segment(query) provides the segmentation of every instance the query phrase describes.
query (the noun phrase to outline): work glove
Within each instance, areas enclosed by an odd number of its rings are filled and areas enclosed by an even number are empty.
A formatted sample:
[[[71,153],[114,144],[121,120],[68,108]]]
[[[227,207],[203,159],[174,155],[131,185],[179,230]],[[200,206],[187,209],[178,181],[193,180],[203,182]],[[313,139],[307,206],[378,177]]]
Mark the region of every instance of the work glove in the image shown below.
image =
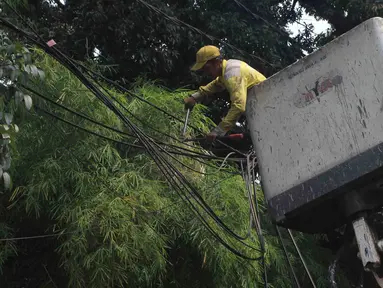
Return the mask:
[[[210,133],[205,136],[207,137],[205,137],[208,143],[211,143],[215,141],[217,137],[221,137],[225,135],[226,133],[220,126],[216,126]]]
[[[207,142],[209,143],[213,143],[216,139],[217,135],[216,133],[210,132],[210,133],[205,136],[207,137],[205,137]]]
[[[185,109],[189,109],[192,110],[196,103],[197,103],[194,97],[190,96],[184,99],[185,106]]]

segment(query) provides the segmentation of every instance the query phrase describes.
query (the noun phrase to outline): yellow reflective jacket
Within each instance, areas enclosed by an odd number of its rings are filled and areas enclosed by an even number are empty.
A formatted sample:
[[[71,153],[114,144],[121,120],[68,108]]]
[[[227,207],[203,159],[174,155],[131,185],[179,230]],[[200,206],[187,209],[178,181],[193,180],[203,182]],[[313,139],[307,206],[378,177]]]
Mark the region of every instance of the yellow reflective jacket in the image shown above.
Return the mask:
[[[192,96],[196,99],[197,103],[203,98],[226,89],[230,95],[231,107],[226,116],[217,127],[220,130],[225,134],[234,127],[241,114],[245,112],[247,95],[248,89],[260,83],[266,79],[266,77],[243,61],[231,59],[232,60],[223,60],[222,76],[220,76],[205,86],[200,87],[198,92]]]

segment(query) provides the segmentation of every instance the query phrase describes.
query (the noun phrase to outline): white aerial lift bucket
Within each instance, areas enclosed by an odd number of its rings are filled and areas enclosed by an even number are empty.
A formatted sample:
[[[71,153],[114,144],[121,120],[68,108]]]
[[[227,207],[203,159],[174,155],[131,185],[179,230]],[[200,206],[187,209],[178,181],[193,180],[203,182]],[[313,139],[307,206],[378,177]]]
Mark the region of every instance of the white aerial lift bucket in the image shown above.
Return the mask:
[[[383,18],[371,18],[318,50],[281,71],[249,91],[246,114],[258,161],[263,189],[268,205],[269,213],[278,225],[306,232],[324,232],[350,221],[354,228],[364,266],[371,268],[380,266],[377,241],[365,218],[365,213],[382,206],[383,202]]]

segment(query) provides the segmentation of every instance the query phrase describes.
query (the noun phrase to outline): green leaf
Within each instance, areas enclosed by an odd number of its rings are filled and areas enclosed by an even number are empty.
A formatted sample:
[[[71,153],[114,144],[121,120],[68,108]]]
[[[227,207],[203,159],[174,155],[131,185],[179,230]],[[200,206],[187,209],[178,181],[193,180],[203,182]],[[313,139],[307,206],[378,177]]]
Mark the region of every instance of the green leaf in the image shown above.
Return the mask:
[[[0,144],[1,145],[6,145],[10,143],[10,135],[8,134],[3,133],[2,135],[1,133]],[[2,164],[3,167],[6,164]]]
[[[18,52],[23,50],[23,47],[21,43],[19,42],[18,41],[15,45],[15,52]]]
[[[25,64],[28,64],[32,63],[31,56],[31,54],[29,53],[24,53],[23,55]]]
[[[44,80],[45,76],[45,75],[44,71],[43,71],[39,69],[38,70],[38,74],[41,80]]]
[[[1,125],[0,126],[0,133],[2,133],[6,132],[10,130],[10,126],[5,124]],[[1,114],[3,114],[2,112]]]
[[[16,91],[15,96],[15,100],[16,104],[19,104],[24,98],[24,94],[20,91]]]
[[[12,54],[15,53],[15,45],[13,44],[9,45],[7,47],[7,52],[8,54]]]
[[[5,170],[9,170],[11,166],[11,157],[8,155],[6,155],[5,160],[5,164],[3,168]]]
[[[11,113],[6,113],[5,112],[4,117],[6,124],[10,125],[12,123],[13,119],[13,114]]]
[[[10,75],[10,80],[14,82],[16,80],[17,74],[16,69],[12,69]]]
[[[31,66],[32,65],[25,65],[24,68],[25,72],[30,73],[32,73]]]
[[[39,72],[36,66],[35,65],[31,65],[29,66],[30,68],[31,74],[34,76],[39,76]]]
[[[11,190],[12,188],[12,181],[10,175],[6,172],[5,171],[2,175],[3,183],[5,189],[7,190]]]
[[[24,101],[26,109],[29,110],[32,108],[32,100],[31,96],[27,95],[24,95]]]
[[[19,132],[19,128],[18,125],[14,124],[12,124],[13,129],[17,134]]]

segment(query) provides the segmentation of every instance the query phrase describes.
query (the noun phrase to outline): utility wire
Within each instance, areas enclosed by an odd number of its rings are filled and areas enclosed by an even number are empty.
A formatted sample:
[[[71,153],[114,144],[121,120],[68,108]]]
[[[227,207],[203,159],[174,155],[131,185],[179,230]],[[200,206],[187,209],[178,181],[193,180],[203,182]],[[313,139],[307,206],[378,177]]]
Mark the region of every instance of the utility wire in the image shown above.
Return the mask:
[[[22,84],[18,84],[21,85],[19,86],[30,92],[50,103],[75,115],[95,124],[107,129],[121,134],[130,137],[136,137],[132,134],[130,134],[112,127],[95,120],[91,118],[83,113],[80,113],[55,101],[45,96],[33,89],[29,87]]]
[[[232,175],[217,182],[213,184],[206,188],[203,188],[204,191],[208,193],[211,193],[211,190],[209,189],[220,187],[217,185],[219,185],[223,182],[228,180],[237,175]],[[175,201],[171,204],[163,207],[156,210],[154,210],[146,212],[147,213],[158,213],[169,208],[174,206],[182,201],[182,199],[178,199],[180,200]]]
[[[278,27],[271,23],[267,20],[259,15],[254,13],[246,6],[238,0],[233,0],[238,6],[242,8],[246,11],[256,19],[258,20],[259,19],[261,20],[276,31],[276,32],[282,36],[287,38],[291,42],[296,45],[299,49],[303,49],[302,48],[301,44],[294,39],[289,36],[287,32],[282,30]]]
[[[110,141],[120,144],[135,148],[144,149],[144,147],[139,145],[134,144],[120,141],[100,134],[80,126],[72,122],[62,118],[53,113],[50,112],[36,105],[35,104],[35,108],[40,111],[56,119],[69,125],[85,132],[104,139]]]
[[[293,284],[294,282],[296,286],[293,288],[301,288],[299,281],[295,272],[291,261],[289,257],[287,249],[285,245],[280,231],[278,226],[276,224],[274,227],[276,231],[280,242],[282,246],[285,257],[290,269],[290,276],[292,277],[291,281]]]
[[[102,75],[98,73],[93,71],[87,67],[80,63],[76,63],[87,72],[89,76],[90,75],[93,80],[97,82],[97,80],[93,78],[95,76],[100,78],[106,82],[116,87],[116,88],[122,92],[126,92],[127,93],[131,96],[136,98],[145,103],[149,105],[168,116],[175,120],[179,121],[180,123],[184,123],[184,120],[178,117],[155,105],[149,101],[135,93],[132,92],[121,85],[115,81],[109,79]],[[245,154],[230,146],[218,139],[216,141],[234,152],[238,153],[239,155],[246,156]],[[119,101],[114,97],[114,98],[111,98],[116,101],[126,112],[127,108]],[[189,127],[193,128],[196,131],[200,133],[205,133],[202,131],[198,128],[190,124],[189,123]],[[136,116],[131,115],[131,116],[136,117]]]
[[[259,209],[258,205],[254,206],[254,201],[252,195],[254,193],[254,197],[256,198],[256,193],[255,182],[254,171],[255,167],[250,167],[250,159],[251,155],[249,154],[246,160],[246,174],[244,170],[243,164],[241,161],[241,166],[243,174],[243,178],[245,182],[245,185],[248,195],[250,210],[250,214],[255,225],[259,243],[261,248],[262,258],[261,260],[263,268],[263,274],[264,288],[268,288],[267,269],[265,259],[265,241],[262,232],[259,213]],[[252,193],[251,189],[251,185],[253,188],[253,193]],[[253,178],[250,176],[253,175]]]
[[[66,234],[69,234],[67,233],[55,233],[53,234],[47,234],[32,236],[20,237],[6,238],[0,239],[0,242],[16,241],[25,240],[29,240],[45,238],[49,238]]]
[[[307,274],[309,278],[313,288],[316,288],[316,285],[314,281],[306,263],[295,240],[290,229],[287,229],[289,235],[297,252],[302,263]]]
[[[90,134],[104,139],[115,143],[135,148],[144,149],[144,147],[139,145],[134,144],[125,142],[118,140],[105,136],[86,128],[80,126],[55,114],[44,109],[37,105],[35,105],[35,108],[41,111],[49,116],[67,124],[78,129]],[[198,173],[206,175],[212,175],[216,173],[204,173],[196,170],[184,164],[173,156],[170,155],[170,156],[185,167],[197,173]],[[168,151],[164,150],[168,153],[172,153],[177,155],[191,157],[191,158],[196,157],[200,157],[190,154],[182,153],[175,151]],[[221,165],[221,167],[219,167],[217,172],[221,170],[221,168],[224,164],[227,159],[226,157]],[[226,171],[223,172],[232,173],[236,175],[239,173],[237,173]],[[211,167],[216,168],[216,167],[210,164]],[[208,164],[210,163],[206,163],[202,162],[202,164]]]
[[[99,122],[93,119],[82,113],[75,111],[74,110],[56,102],[31,88],[21,84],[21,87],[54,105],[59,107],[73,114],[89,121],[95,124],[115,132],[132,137],[134,137],[134,135],[126,133],[122,131],[109,126]],[[195,155],[191,154],[183,153],[175,151],[169,151],[169,152],[177,155],[190,157],[204,165],[214,168],[216,168],[215,166],[209,163],[202,161],[197,158],[201,156],[197,152],[174,145],[173,145],[156,140],[156,142],[165,146],[168,146],[174,149],[182,149],[192,153],[196,153]],[[233,172],[222,169],[229,156],[234,152],[230,153],[224,158],[222,163],[218,169],[216,173],[205,173],[196,170],[186,165],[182,162],[177,159],[173,156],[171,157],[182,165],[187,168],[194,172],[205,175],[210,175],[215,174],[221,171],[231,174],[237,175],[238,173]],[[95,132],[92,134],[101,137],[105,139],[110,140],[119,144],[126,145],[130,146],[130,144],[104,136],[103,136]],[[66,123],[75,127],[78,128],[81,126],[68,121],[64,123]],[[61,118],[56,115],[55,118],[60,121],[64,118]],[[91,130],[84,128],[82,130],[86,132]],[[214,157],[211,159],[220,159]],[[141,147],[142,149],[145,147]]]

